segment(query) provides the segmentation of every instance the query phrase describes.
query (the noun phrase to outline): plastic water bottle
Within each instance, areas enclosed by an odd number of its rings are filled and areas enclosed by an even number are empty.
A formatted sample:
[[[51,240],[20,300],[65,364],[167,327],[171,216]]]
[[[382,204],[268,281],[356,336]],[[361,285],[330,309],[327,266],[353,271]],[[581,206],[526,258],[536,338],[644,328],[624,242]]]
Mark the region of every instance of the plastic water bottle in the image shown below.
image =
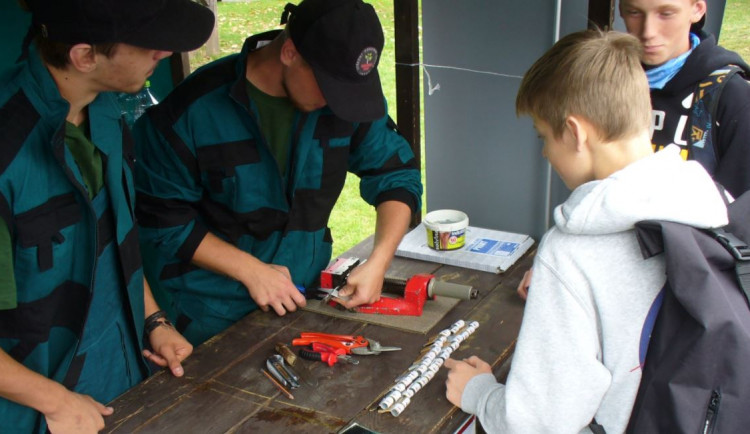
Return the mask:
[[[151,106],[158,104],[158,101],[152,93],[150,89],[150,81],[146,81],[143,88],[139,91],[135,93],[122,93],[118,94],[118,99],[121,109],[121,114],[125,119],[129,127],[132,127],[136,120]]]

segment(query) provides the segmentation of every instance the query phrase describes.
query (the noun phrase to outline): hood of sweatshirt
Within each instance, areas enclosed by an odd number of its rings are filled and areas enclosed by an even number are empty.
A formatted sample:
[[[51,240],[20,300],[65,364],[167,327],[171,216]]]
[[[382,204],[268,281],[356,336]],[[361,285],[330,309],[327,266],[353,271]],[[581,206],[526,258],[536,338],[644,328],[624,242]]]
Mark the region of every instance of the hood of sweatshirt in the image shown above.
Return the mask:
[[[750,76],[750,66],[736,53],[717,45],[715,37],[712,35],[702,31],[699,35],[701,42],[688,57],[684,65],[681,69],[665,86],[662,90],[665,94],[680,94],[684,89],[693,87],[712,72],[729,64],[736,65],[744,69],[746,76]]]
[[[556,208],[554,214],[555,223],[560,230],[567,233],[598,235],[615,233],[633,229],[636,222],[644,220],[666,220],[704,228],[720,227],[728,224],[727,211],[724,200],[715,183],[698,162],[681,160],[678,146],[672,145],[652,155],[637,161],[604,179],[586,183],[575,189],[566,202]]]

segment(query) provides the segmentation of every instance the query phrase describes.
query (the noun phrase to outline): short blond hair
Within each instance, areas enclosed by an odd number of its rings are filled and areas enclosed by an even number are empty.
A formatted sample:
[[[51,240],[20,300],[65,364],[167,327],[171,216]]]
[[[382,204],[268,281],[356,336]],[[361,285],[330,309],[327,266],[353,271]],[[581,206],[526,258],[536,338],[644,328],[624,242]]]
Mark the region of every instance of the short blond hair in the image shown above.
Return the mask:
[[[561,137],[565,127],[566,117],[577,114],[589,121],[596,129],[604,141],[612,141],[631,137],[649,128],[651,120],[651,109],[648,83],[640,62],[641,45],[637,38],[624,33],[594,29],[578,32],[565,36],[535,62],[524,76],[516,100],[516,111],[518,115],[527,114],[549,124],[556,138]]]

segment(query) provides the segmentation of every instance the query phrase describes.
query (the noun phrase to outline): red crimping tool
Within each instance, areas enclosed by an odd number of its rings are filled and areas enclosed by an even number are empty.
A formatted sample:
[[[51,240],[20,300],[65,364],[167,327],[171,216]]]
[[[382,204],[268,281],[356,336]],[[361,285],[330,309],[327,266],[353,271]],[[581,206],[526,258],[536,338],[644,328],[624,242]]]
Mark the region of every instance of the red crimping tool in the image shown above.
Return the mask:
[[[379,301],[354,308],[357,312],[368,313],[375,313],[391,315],[401,315],[418,316],[422,314],[424,304],[427,299],[434,299],[437,295],[466,300],[477,298],[478,291],[471,286],[439,281],[431,274],[417,274],[405,281],[386,278],[383,285],[383,292]],[[331,289],[324,301],[334,306],[335,302],[329,300],[337,294],[339,289],[345,285],[349,273],[361,263],[358,258],[339,258],[330,266],[321,272],[321,290]],[[402,295],[404,297],[391,297],[387,293]]]
[[[338,361],[340,361],[352,364],[357,364],[360,362],[351,356],[346,355],[346,350],[315,342],[312,342],[311,347],[300,349],[299,352],[300,357],[309,360],[326,362],[329,366],[333,366]]]
[[[382,345],[377,341],[372,340],[359,335],[340,335],[316,332],[302,332],[299,338],[292,339],[292,346],[304,346],[316,343],[332,347],[336,350],[343,350],[343,354],[366,355],[378,355],[384,352],[402,350],[399,347],[387,346]]]

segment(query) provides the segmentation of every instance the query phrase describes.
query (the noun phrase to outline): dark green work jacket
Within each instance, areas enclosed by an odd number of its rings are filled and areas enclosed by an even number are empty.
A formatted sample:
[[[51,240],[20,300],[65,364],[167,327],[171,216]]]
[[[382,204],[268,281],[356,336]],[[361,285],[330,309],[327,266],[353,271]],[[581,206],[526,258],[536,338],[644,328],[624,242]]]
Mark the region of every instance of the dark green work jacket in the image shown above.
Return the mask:
[[[178,314],[178,327],[186,331],[185,336],[195,344],[218,332],[257,307],[242,284],[224,276],[192,266],[191,260],[197,246],[209,231],[263,261],[288,267],[295,283],[306,287],[314,284],[330,259],[332,240],[327,224],[332,209],[344,185],[348,170],[360,177],[360,196],[373,207],[384,201],[395,200],[408,204],[412,210],[419,209],[422,190],[420,172],[408,142],[398,133],[387,115],[370,123],[351,123],[336,117],[327,107],[307,113],[297,111],[290,136],[288,166],[282,173],[261,132],[257,107],[246,91],[246,62],[248,53],[278,34],[270,32],[248,38],[241,53],[218,60],[194,72],[164,100],[139,120],[134,129],[138,158],[137,172],[138,208],[145,268],[150,282],[172,293]],[[203,322],[198,333],[180,326],[186,320]]]
[[[0,313],[0,347],[12,357],[33,371],[59,382],[72,390],[90,395],[100,402],[107,402],[141,380],[148,370],[140,354],[144,315],[143,278],[134,213],[133,159],[131,134],[124,128],[114,95],[100,94],[88,107],[91,140],[101,152],[104,186],[91,200],[77,165],[65,142],[65,120],[69,107],[34,49],[26,60],[0,79],[4,86],[0,92],[0,216],[7,223],[12,245],[12,267],[15,279],[15,306],[2,306]],[[30,409],[0,398],[0,433],[45,431],[44,417]],[[0,288],[6,293],[14,288]]]

